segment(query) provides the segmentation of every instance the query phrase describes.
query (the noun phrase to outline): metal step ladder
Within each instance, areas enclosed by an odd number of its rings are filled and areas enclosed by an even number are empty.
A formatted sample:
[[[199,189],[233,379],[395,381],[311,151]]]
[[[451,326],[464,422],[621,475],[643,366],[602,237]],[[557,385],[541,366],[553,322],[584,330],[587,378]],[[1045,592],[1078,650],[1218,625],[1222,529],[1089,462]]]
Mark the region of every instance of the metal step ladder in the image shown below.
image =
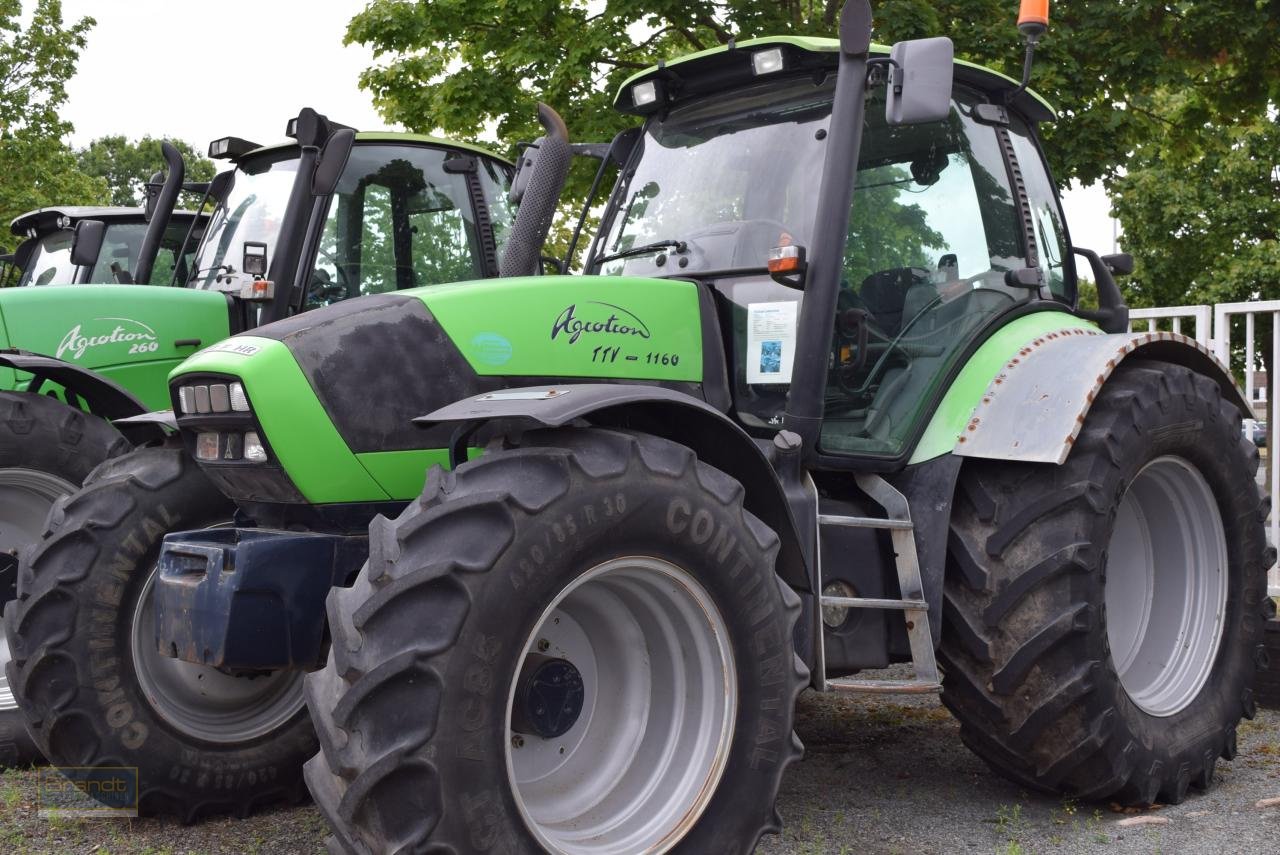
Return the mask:
[[[841,526],[889,530],[902,599],[887,599],[827,596],[821,593],[825,584],[821,578],[821,564],[819,558],[819,594],[820,606],[868,609],[901,610],[904,614],[915,676],[908,680],[873,680],[849,678],[826,679],[824,632],[819,632],[821,687],[823,691],[923,694],[940,692],[941,688],[914,537],[914,530],[907,498],[877,474],[859,474],[856,479],[860,488],[886,512],[886,518],[818,514],[819,554],[822,527]]]

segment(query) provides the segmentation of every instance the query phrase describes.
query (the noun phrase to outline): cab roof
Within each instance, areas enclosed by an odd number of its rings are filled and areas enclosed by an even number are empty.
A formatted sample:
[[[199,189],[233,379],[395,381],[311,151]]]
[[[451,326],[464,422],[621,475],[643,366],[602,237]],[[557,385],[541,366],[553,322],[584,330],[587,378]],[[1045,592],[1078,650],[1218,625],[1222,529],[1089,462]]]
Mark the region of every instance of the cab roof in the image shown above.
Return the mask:
[[[633,74],[622,83],[615,97],[614,107],[623,112],[634,112],[625,95],[634,84],[650,78],[685,79],[707,76],[721,82],[732,73],[729,66],[731,55],[741,53],[745,63],[748,59],[751,48],[772,46],[789,46],[804,59],[802,67],[833,67],[838,60],[840,46],[838,39],[801,36],[768,36],[712,48],[665,61]],[[996,96],[1018,89],[1019,81],[994,70],[963,60],[955,60],[956,80]],[[1053,107],[1039,94],[1029,89],[1016,96],[1013,106],[1033,121],[1047,121],[1057,117]],[[871,54],[886,57],[891,49],[886,45],[872,44]]]
[[[20,215],[11,222],[10,231],[18,237],[32,237],[32,230],[38,235],[73,226],[79,220],[92,219],[108,222],[132,221],[143,222],[145,217],[143,208],[118,206],[51,206],[33,210]],[[183,220],[198,216],[195,211],[174,210],[172,217]],[[59,224],[64,218],[69,222],[65,225]]]
[[[357,132],[355,138],[357,143],[389,143],[406,142],[441,148],[453,149],[479,155],[509,166],[515,166],[511,161],[479,145],[427,135],[403,132],[382,131]],[[288,141],[255,148],[232,162],[237,162],[249,159],[265,153],[276,152],[299,146],[295,141]]]

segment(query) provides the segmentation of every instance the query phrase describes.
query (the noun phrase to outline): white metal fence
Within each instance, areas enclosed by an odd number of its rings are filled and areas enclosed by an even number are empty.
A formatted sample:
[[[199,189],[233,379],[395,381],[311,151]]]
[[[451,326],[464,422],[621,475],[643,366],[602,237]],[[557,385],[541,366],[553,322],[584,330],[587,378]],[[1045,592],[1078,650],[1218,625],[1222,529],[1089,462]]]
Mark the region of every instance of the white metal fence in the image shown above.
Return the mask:
[[[1269,300],[1222,304],[1155,308],[1130,310],[1131,328],[1155,330],[1159,321],[1168,321],[1172,331],[1183,333],[1210,347],[1222,362],[1233,369],[1231,347],[1231,326],[1234,319],[1243,316],[1245,343],[1242,371],[1245,381],[1245,393],[1251,404],[1255,403],[1256,380],[1259,368],[1255,351],[1256,318],[1269,315],[1272,320],[1272,370],[1279,370],[1275,364],[1280,357],[1280,300]],[[1280,545],[1280,465],[1276,458],[1277,431],[1280,427],[1280,393],[1266,401],[1266,419],[1268,424],[1267,453],[1271,459],[1268,493],[1274,498],[1268,526],[1268,536],[1271,543]],[[1280,563],[1271,569],[1269,580],[1272,595],[1280,596]],[[1195,325],[1193,330],[1185,329],[1188,318]]]

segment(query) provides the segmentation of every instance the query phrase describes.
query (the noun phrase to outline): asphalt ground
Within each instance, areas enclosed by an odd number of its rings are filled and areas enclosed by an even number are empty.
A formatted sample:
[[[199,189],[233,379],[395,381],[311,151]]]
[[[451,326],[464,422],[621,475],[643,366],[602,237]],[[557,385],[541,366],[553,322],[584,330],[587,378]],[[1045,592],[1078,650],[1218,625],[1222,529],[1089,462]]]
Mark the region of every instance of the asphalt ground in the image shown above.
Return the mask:
[[[910,699],[807,694],[800,701],[797,729],[806,745],[806,758],[787,771],[778,805],[784,820],[784,834],[764,840],[759,855],[861,855],[865,853],[1218,853],[1272,853],[1280,851],[1280,710],[1265,711],[1239,728],[1239,755],[1234,762],[1220,762],[1215,786],[1206,794],[1192,793],[1183,804],[1128,814],[1104,804],[1081,803],[1027,792],[998,776],[961,744],[956,723],[934,697]],[[273,810],[244,820],[214,819],[190,826],[159,819],[42,819],[36,815],[36,771],[12,771],[0,775],[0,852],[171,855],[190,853],[233,853],[283,855],[322,853],[326,831],[319,813],[310,805]]]

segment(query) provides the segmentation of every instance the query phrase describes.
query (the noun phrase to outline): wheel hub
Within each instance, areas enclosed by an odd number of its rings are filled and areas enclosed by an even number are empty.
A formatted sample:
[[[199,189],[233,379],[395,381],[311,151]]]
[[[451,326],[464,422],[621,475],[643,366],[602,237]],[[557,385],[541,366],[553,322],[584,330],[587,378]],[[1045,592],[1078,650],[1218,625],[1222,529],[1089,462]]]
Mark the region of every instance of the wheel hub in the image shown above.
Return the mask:
[[[568,660],[532,654],[526,658],[518,683],[512,709],[512,729],[517,733],[549,739],[554,739],[567,733],[576,723],[582,711],[585,694],[582,676],[578,669]]]
[[[715,792],[728,758],[738,706],[738,686],[727,626],[709,592],[685,569],[658,558],[635,556],[609,560],[576,577],[548,606],[527,639],[519,671],[512,675],[507,711],[511,732],[506,751],[508,780],[524,822],[543,849],[555,855],[658,855],[674,848],[694,824]],[[561,731],[557,737],[527,738],[523,734]]]

